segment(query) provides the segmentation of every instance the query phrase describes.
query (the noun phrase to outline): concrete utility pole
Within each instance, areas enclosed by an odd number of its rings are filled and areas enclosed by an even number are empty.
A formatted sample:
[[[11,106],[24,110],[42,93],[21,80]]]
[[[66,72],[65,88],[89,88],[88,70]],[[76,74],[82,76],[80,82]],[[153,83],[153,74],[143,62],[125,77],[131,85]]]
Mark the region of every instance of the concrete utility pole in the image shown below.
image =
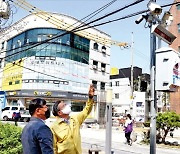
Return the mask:
[[[152,25],[151,24],[150,33],[150,72],[151,86],[151,90],[150,113],[151,120],[150,123],[150,154],[156,154],[156,112],[157,108],[156,99],[155,82],[155,58],[156,42],[156,36],[153,34],[151,32]],[[156,0],[150,0],[150,2],[153,1],[151,2],[156,2]],[[153,20],[152,23],[154,22]]]
[[[151,86],[151,94],[150,115],[151,119],[150,126],[150,154],[156,154],[156,111],[157,107],[156,100],[155,81],[155,58],[156,42],[156,38],[154,34],[150,34],[150,50],[151,54],[150,58],[151,58],[150,64],[150,68],[151,72],[150,70]]]
[[[111,144],[112,140],[111,142],[112,138],[112,89],[107,89],[106,97],[106,101],[107,105],[106,106],[106,139],[105,150],[105,154],[111,154]]]
[[[150,154],[156,154],[156,125],[157,103],[155,85],[155,77],[156,73],[155,69],[155,65],[156,57],[155,59],[156,43],[156,36],[164,41],[169,44],[170,44],[174,41],[176,37],[162,26],[162,23],[166,24],[173,19],[172,18],[170,13],[165,13],[163,18],[160,21],[159,16],[162,12],[162,8],[157,3],[156,5],[156,0],[150,0],[147,6],[150,12],[146,15],[143,15],[134,22],[137,24],[138,24],[144,19],[146,19],[146,22],[149,22],[150,32],[150,69],[151,89],[150,115],[151,119],[150,126]],[[158,42],[159,47],[161,46],[160,41]]]

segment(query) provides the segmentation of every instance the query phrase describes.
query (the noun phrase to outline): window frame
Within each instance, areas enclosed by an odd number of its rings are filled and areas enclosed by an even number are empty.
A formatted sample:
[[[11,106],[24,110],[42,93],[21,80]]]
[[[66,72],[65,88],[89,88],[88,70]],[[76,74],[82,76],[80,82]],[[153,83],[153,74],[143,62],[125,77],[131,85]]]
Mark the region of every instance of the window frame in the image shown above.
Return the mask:
[[[180,32],[180,23],[178,23],[177,25],[178,31],[179,34]]]

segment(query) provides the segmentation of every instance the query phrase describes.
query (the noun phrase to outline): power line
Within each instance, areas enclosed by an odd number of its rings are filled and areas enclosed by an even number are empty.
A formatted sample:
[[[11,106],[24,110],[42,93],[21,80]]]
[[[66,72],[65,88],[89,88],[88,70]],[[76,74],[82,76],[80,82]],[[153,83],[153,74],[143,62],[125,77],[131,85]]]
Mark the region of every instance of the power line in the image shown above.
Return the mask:
[[[37,46],[48,42],[57,38],[58,37],[65,36],[63,35],[69,34],[69,32],[65,32],[65,33],[52,38],[52,39],[45,40],[35,44],[30,47],[15,53],[4,57],[5,58],[12,56],[21,52],[26,51],[33,48]],[[82,20],[86,18],[95,13],[96,13],[94,16],[98,13],[97,12],[99,13],[100,12],[112,4],[116,1],[118,0],[114,0],[112,1],[99,9],[95,11],[89,15],[83,18]],[[47,74],[37,71],[35,71],[29,68],[16,64],[14,64],[24,68],[29,70],[32,71],[48,76],[53,77],[60,79],[63,79],[61,78],[60,78]],[[14,49],[13,50],[19,49],[17,48],[21,48],[23,47],[19,47]],[[74,23],[73,25],[77,23],[79,22]],[[12,67],[7,68],[6,70],[10,68]],[[44,47],[44,48],[48,46],[48,45]],[[7,50],[4,52],[8,52]],[[40,51],[43,49],[39,50]],[[10,49],[9,51],[11,51]],[[65,80],[64,78],[63,80]],[[79,83],[81,83],[80,81]]]
[[[91,26],[81,29],[77,30],[76,31],[75,27],[73,32],[75,32],[83,30],[90,28],[96,27],[99,26],[113,22],[120,20],[121,20],[135,16],[149,11],[150,10],[143,10],[145,11],[140,11],[136,13],[131,14],[117,19],[112,20],[105,22],[95,25]],[[69,32],[66,32],[63,34],[55,36],[52,38],[42,41],[41,42],[36,44],[31,47],[24,50],[21,51],[25,51],[35,47],[44,43],[46,43],[59,37],[63,36],[67,34],[69,34]],[[176,3],[167,4],[162,6],[162,7],[166,7],[172,5],[180,3],[180,2],[176,2]],[[13,54],[11,54],[14,55],[20,53],[18,52]],[[11,56],[11,55],[10,55],[9,55],[6,57]],[[118,10],[114,11],[114,12],[118,12],[116,11]],[[7,52],[9,51],[5,51],[3,52]],[[119,9],[121,10],[124,8]],[[79,26],[77,29],[80,28]],[[87,24],[83,25],[86,26],[86,25]],[[124,7],[125,8],[128,6]],[[14,48],[17,49],[18,49],[18,48]],[[132,5],[131,3],[130,5]],[[111,14],[110,12],[109,14]],[[18,47],[20,48],[22,47]],[[2,51],[1,53],[3,53]],[[6,58],[5,56],[4,58]]]
[[[114,0],[109,3],[100,8],[92,13],[81,19],[81,20],[79,20],[73,24],[66,28],[66,30],[72,26],[78,23],[90,16],[93,15],[93,17],[109,6],[111,5],[116,1],[118,0]],[[70,32],[66,32],[63,34],[57,35],[51,38],[45,40],[38,43],[37,42],[37,46],[36,44],[32,45],[33,46],[24,50],[21,51],[25,51],[40,45],[46,43],[59,37],[63,36],[72,32],[73,31],[68,31]],[[10,50],[5,50],[7,51],[0,52],[0,54],[4,52],[12,51]],[[21,48],[19,49],[23,48],[21,47],[16,47],[18,48],[14,48],[14,50]],[[13,0],[9,0],[12,2],[13,2]],[[94,15],[92,14],[97,13]],[[88,19],[86,21],[90,19],[88,18]],[[18,51],[17,55],[19,53]],[[16,54],[15,52],[14,55]],[[12,55],[7,55],[10,56]],[[83,24],[82,22],[81,24]],[[74,29],[76,29],[75,27]],[[5,56],[4,58],[6,58]]]
[[[70,32],[66,32],[66,33],[56,36],[50,39],[48,39],[39,43],[36,43],[38,44],[25,50],[23,50],[20,52],[25,51],[34,47],[40,45],[49,41],[57,38],[58,37],[60,37],[64,35],[69,33]],[[128,16],[131,17],[135,15],[136,14],[137,15],[137,13],[123,17],[118,19],[118,20],[122,20],[123,18],[127,18]],[[138,13],[139,14],[141,14],[145,12],[143,11],[141,11],[139,12]],[[170,4],[166,5],[164,6],[169,6]],[[145,10],[146,13],[148,11],[146,10]],[[80,28],[79,32],[81,30]],[[177,4],[176,2],[175,4]],[[116,18],[115,20],[117,20]],[[113,21],[114,21],[114,20],[113,19]],[[111,22],[112,22],[112,21],[111,20]],[[96,24],[96,26],[97,26],[97,25]],[[19,52],[18,51],[18,53],[19,53]],[[9,56],[9,55],[8,54],[8,56]],[[11,54],[11,56],[12,56],[12,55]]]
[[[126,16],[111,20],[97,24],[90,26],[92,25],[87,25],[88,27],[83,28],[82,26],[81,29],[77,29],[80,30],[84,30],[90,28],[92,28],[107,24],[118,21],[133,17],[141,14],[149,12],[149,10],[147,9],[145,10],[134,13],[130,14],[131,15],[126,15]],[[177,4],[180,4],[180,2],[174,2],[176,3],[171,3],[164,5],[160,6],[162,7],[166,7]],[[76,32],[75,30],[74,32]]]
[[[137,1],[126,6],[121,8],[106,15],[95,20],[81,26],[73,29],[73,30],[69,32],[65,32],[64,34],[57,35],[49,39],[45,40],[33,45],[30,47],[26,49],[12,54],[4,57],[5,58],[12,56],[21,52],[26,51],[40,45],[44,43],[46,43],[59,37],[63,36],[72,32],[76,32],[84,30],[90,28],[99,26],[103,24],[107,24],[105,23],[104,23],[88,27],[87,27],[83,29],[78,29],[85,26],[86,26],[91,23],[98,21],[109,16],[125,9],[129,7],[139,3],[145,0],[137,0]],[[111,2],[104,6],[108,6],[114,2],[116,1],[113,1]],[[124,17],[122,17],[121,20],[127,18],[126,16]],[[78,23],[77,21],[75,24]],[[12,0],[10,1],[14,2]],[[89,16],[88,14],[87,18]],[[87,17],[83,18],[84,19]],[[110,21],[113,22],[115,21]],[[7,52],[9,51],[4,51]],[[96,12],[95,10],[94,12]],[[20,46],[19,48],[21,48]],[[16,49],[18,49],[17,47]]]
[[[89,22],[89,23],[84,24],[84,25],[77,28],[74,30],[78,30],[78,29],[83,27],[88,26],[93,23],[103,19],[114,14],[119,12],[125,9],[130,7],[131,6],[135,5],[145,0],[138,0],[136,1],[121,8],[112,12],[108,13],[108,14],[98,18],[94,20]]]

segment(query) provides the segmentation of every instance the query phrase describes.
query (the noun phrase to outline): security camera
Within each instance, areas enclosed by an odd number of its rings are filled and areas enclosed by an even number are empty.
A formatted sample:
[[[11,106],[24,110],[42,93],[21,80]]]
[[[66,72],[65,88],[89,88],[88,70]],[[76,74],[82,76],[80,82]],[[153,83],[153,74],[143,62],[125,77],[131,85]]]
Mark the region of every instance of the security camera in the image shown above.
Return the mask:
[[[166,12],[165,12],[163,16],[161,21],[161,25],[165,27],[171,25],[171,24],[173,20],[173,15],[168,11]]]
[[[154,2],[152,2],[150,1],[147,6],[148,6],[148,8],[153,15],[160,15],[162,12],[162,10],[161,6],[160,6]]]
[[[142,15],[134,22],[137,24],[139,24],[144,18]]]
[[[139,24],[142,20],[143,22],[143,19],[147,20],[149,15],[148,14],[146,15],[142,15],[134,22],[137,24]]]

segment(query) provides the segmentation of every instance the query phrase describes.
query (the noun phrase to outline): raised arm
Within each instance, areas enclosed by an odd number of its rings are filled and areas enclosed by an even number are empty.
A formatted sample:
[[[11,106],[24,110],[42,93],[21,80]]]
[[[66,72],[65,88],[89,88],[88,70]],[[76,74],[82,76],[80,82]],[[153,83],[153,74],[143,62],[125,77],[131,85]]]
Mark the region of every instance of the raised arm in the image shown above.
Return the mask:
[[[94,102],[93,98],[94,96],[95,89],[93,85],[91,84],[89,89],[88,96],[89,97],[87,103],[86,101],[86,105],[82,112],[80,112],[77,116],[77,118],[80,124],[82,124],[87,117],[90,113],[92,110]]]

